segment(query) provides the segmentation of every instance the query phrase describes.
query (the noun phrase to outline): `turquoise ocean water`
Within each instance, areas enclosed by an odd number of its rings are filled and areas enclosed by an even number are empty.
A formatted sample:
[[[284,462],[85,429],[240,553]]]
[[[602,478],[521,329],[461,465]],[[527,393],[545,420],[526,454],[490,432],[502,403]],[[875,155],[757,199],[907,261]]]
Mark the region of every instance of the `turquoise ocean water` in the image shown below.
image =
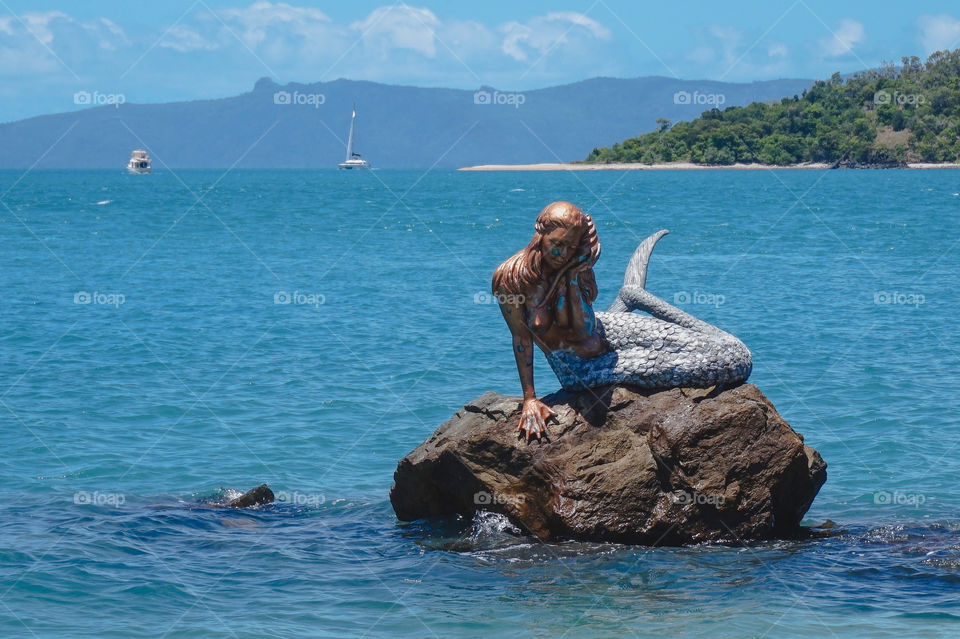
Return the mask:
[[[952,171],[473,173],[380,170],[371,172],[160,171],[147,177],[113,172],[0,172],[0,636],[7,637],[765,637],[945,637],[960,633],[960,412],[957,274],[960,270],[960,173]],[[491,516],[470,521],[397,523],[387,497],[396,463],[465,402],[488,390],[520,393],[507,332],[496,306],[485,303],[492,268],[528,242],[538,209],[554,199],[571,199],[595,216],[604,252],[597,266],[601,309],[613,300],[631,250],[650,232],[669,228],[652,257],[648,288],[742,338],[754,352],[753,381],[829,463],[829,477],[804,523],[836,522],[839,534],[825,539],[656,549],[600,544],[536,542]],[[273,507],[242,512],[214,509],[208,502],[265,482],[285,499]],[[556,390],[557,382],[539,355],[536,386],[541,395]]]

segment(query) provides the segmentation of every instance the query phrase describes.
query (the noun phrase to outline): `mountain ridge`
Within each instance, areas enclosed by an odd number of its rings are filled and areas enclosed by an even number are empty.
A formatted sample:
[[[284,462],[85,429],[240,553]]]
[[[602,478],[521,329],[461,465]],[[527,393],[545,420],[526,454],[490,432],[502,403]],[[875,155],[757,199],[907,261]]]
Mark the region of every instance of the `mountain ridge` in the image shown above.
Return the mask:
[[[646,76],[635,78],[589,78],[572,83],[517,92],[483,85],[476,90],[387,84],[343,78],[325,82],[280,84],[269,78],[259,78],[250,91],[231,96],[168,103],[103,105],[65,113],[45,114],[0,125],[0,168],[123,168],[132,148],[145,147],[153,155],[155,168],[330,168],[342,160],[351,110],[356,103],[358,114],[357,150],[379,168],[453,167],[490,163],[524,163],[580,160],[596,147],[654,129],[657,118],[692,119],[713,105],[695,102],[698,97],[711,96],[729,106],[792,96],[813,84],[809,79],[786,79],[739,83]]]

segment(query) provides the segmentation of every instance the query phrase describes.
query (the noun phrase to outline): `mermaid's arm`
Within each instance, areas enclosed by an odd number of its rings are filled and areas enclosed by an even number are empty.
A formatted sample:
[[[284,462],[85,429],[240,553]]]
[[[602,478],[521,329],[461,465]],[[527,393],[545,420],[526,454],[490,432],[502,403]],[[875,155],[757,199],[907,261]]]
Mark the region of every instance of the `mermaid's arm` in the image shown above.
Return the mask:
[[[523,392],[523,403],[517,431],[529,441],[532,436],[542,437],[547,434],[546,421],[556,413],[537,399],[534,384],[533,349],[533,335],[523,319],[524,307],[518,304],[500,303],[500,309],[512,335],[513,351]]]
[[[533,373],[533,343],[532,334],[522,321],[523,307],[516,305],[501,304],[500,308],[509,327],[512,335],[512,347],[525,400],[536,397]],[[521,322],[516,322],[514,318],[519,318]]]
[[[596,327],[596,320],[592,306],[583,296],[579,283],[579,272],[572,272],[569,276],[569,282],[565,292],[565,303],[568,307],[569,321],[574,334],[585,339],[593,335]]]

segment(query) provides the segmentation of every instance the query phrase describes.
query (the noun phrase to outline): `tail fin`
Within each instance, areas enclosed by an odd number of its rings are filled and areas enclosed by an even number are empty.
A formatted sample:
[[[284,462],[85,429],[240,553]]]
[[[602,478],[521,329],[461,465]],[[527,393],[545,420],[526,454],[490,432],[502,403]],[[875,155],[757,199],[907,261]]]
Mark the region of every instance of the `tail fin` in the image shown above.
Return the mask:
[[[641,288],[645,288],[648,263],[653,249],[658,240],[670,232],[665,229],[652,234],[641,243],[632,255],[625,272],[623,284]],[[618,295],[606,312],[626,312],[630,310]]]

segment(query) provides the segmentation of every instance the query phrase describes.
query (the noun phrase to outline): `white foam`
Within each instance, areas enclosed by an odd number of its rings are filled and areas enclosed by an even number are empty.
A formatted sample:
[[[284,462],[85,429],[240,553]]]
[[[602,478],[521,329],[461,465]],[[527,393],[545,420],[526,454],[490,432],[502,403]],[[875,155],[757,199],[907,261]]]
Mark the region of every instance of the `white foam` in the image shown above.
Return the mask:
[[[223,503],[228,503],[242,496],[244,493],[234,489],[229,488],[224,491],[222,498]]]
[[[475,513],[472,524],[471,538],[477,540],[482,537],[494,536],[506,533],[512,535],[520,535],[522,531],[510,522],[509,518],[502,514],[481,510]]]

